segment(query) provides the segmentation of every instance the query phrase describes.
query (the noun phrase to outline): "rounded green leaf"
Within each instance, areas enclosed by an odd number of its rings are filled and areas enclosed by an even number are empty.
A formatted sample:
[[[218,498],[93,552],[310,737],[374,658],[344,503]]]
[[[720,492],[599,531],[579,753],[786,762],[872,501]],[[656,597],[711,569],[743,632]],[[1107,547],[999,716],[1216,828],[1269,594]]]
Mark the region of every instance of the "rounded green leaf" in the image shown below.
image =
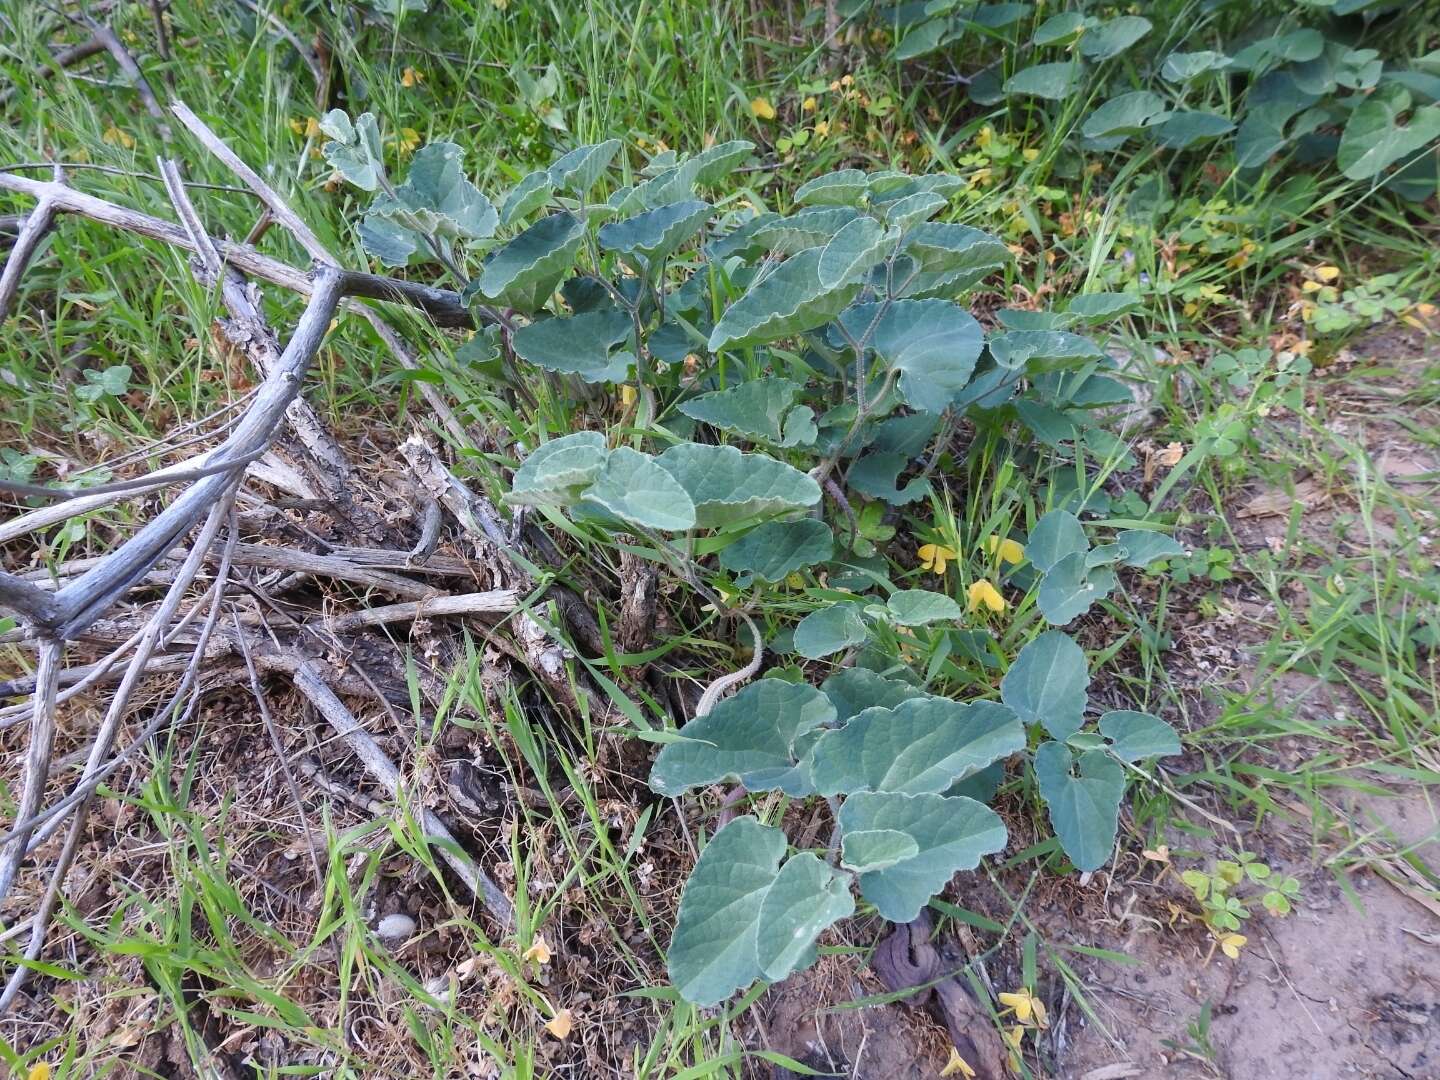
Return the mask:
[[[667,956],[667,969],[671,981],[686,1000],[700,1006],[714,1005],[761,977],[757,944],[760,911],[788,846],[783,831],[765,826],[750,816],[740,816],[719,830],[702,852],[682,894],[675,929]]]
[[[762,902],[758,916],[756,944],[760,971],[766,980],[776,983],[809,964],[815,955],[814,941],[824,930],[853,913],[855,905],[850,889],[851,875],[834,870],[813,853],[801,852],[787,860]]]
[[[1173,728],[1164,721],[1148,713],[1128,710],[1112,710],[1101,715],[1099,722],[1099,732],[1111,741],[1110,752],[1124,761],[1134,762],[1142,759],[1180,754],[1182,748],[1179,738]]]
[[[785,378],[768,377],[743,381],[732,387],[703,394],[682,403],[679,408],[684,415],[733,433],[781,446],[784,435],[784,420],[802,389],[802,384]]]
[[[1033,43],[1038,46],[1065,45],[1077,40],[1087,27],[1087,18],[1082,11],[1068,11],[1059,13],[1048,18],[1037,28],[1032,39]]]
[[[809,613],[795,626],[793,637],[794,647],[799,654],[809,659],[818,660],[864,641],[868,636],[868,628],[860,616],[858,604],[842,602]]]
[[[1142,305],[1141,297],[1137,294],[1128,292],[1099,292],[1075,297],[1068,306],[1067,313],[1091,325],[1100,324],[1139,310]]]
[[[887,607],[894,622],[900,625],[909,627],[926,625],[937,622],[961,620],[964,612],[950,596],[926,590],[902,590],[891,594],[887,601]]]
[[[1123,552],[1123,560],[1127,565],[1143,568],[1158,560],[1182,557],[1186,550],[1182,544],[1165,534],[1149,530],[1125,530],[1116,535],[1116,542]]]
[[[833,533],[826,523],[809,517],[794,521],[774,521],[761,524],[721,551],[719,557],[720,566],[732,572],[747,573],[766,582],[779,582],[795,571],[828,561],[833,556]]]
[[[1197,111],[1175,111],[1154,128],[1154,136],[1159,145],[1170,149],[1183,150],[1201,142],[1228,134],[1236,127],[1228,118],[1216,113]]]
[[[696,525],[696,508],[689,494],[656,459],[625,446],[612,450],[597,480],[584,492],[583,500],[598,506],[611,515],[631,525],[670,531],[688,530]]]
[[[517,356],[549,371],[578,375],[587,382],[598,383],[624,381],[635,359],[633,353],[616,348],[629,339],[633,331],[632,320],[626,312],[610,309],[593,311],[569,317],[546,318],[517,329],[512,336],[512,347]]]
[[[906,834],[914,841],[918,853],[887,868],[859,875],[861,893],[887,919],[899,923],[912,921],[935,894],[939,893],[957,871],[975,868],[982,856],[1002,850],[1008,838],[1004,824],[993,811],[972,799],[927,793],[914,795],[887,793],[857,793],[846,799],[837,818],[843,835],[863,832],[892,831]]]
[[[654,791],[673,798],[699,786],[725,781],[737,782],[754,791],[780,789],[793,796],[808,794],[811,789],[794,744],[801,734],[834,722],[836,711],[827,696],[810,686],[763,678],[718,703],[707,715],[695,718],[681,730],[682,740],[664,744],[652,767],[649,783]]]
[[[816,481],[806,474],[765,454],[745,454],[734,447],[692,443],[681,443],[669,448],[656,459],[660,467],[669,472],[694,504],[697,527],[706,528],[736,524],[747,519],[809,508],[820,500],[820,490]]]
[[[1089,542],[1078,518],[1072,513],[1062,510],[1052,510],[1042,516],[1031,531],[1025,546],[1026,556],[1034,567],[1042,573],[1046,573],[1056,564],[1069,555],[1089,551]]]
[[[367,212],[367,217],[387,218],[396,224],[446,238],[484,239],[492,236],[499,221],[499,214],[486,197],[464,177],[462,170],[463,152],[458,145],[448,142],[429,143],[415,152],[405,181],[392,194],[379,195]]]
[[[929,695],[905,700],[892,708],[872,707],[851,718],[844,727],[823,732],[812,751],[811,773],[817,792],[827,795],[860,791],[941,792],[968,775],[1024,747],[1025,731],[1013,710],[999,703],[982,701],[963,703]]]
[[[984,332],[976,320],[958,305],[944,299],[898,300],[888,304],[872,303],[855,305],[842,313],[840,321],[852,338],[859,339],[874,325],[867,344],[887,367],[899,370],[899,391],[906,402],[919,411],[939,414],[949,407],[969,381],[984,345]]]
[[[567,211],[543,218],[525,230],[493,254],[485,266],[479,280],[479,292],[490,300],[504,300],[512,294],[525,293],[530,286],[549,281],[557,282],[571,267],[584,239],[585,229],[582,221]]]
[[[585,487],[594,481],[603,469],[609,453],[604,436],[600,432],[582,431],[542,444],[526,458],[514,475],[511,492],[506,496],[506,502],[517,505],[554,506],[568,506],[576,501]]]
[[[885,677],[866,668],[850,667],[832,674],[822,684],[821,689],[830,699],[837,711],[836,725],[844,724],[856,715],[872,707],[892,708],[907,700],[927,696],[923,691],[907,683]]]
[[[1080,871],[1096,870],[1107,861],[1114,845],[1119,809],[1125,789],[1124,767],[1102,751],[1087,751],[1078,758],[1078,776],[1071,773],[1075,760],[1070,750],[1059,742],[1045,742],[1035,751],[1034,768],[1042,799],[1046,802],[1052,825],[1065,853]]]
[[[858,281],[832,288],[823,284],[817,274],[822,251],[812,247],[788,259],[776,270],[753,286],[726,310],[712,332],[708,344],[710,351],[769,342],[816,328],[831,320],[849,304],[861,287]]]
[[[1091,567],[1086,564],[1086,553],[1078,552],[1067,556],[1051,567],[1042,581],[1037,600],[1040,610],[1050,624],[1058,626],[1067,624],[1088,611],[1093,604],[1109,595],[1118,583],[1115,573],[1107,566]]]
[[[1110,99],[1089,115],[1081,127],[1082,135],[1090,139],[1101,139],[1139,134],[1146,128],[1163,120],[1168,114],[1166,101],[1158,95],[1148,91],[1133,91]]]
[[[934,191],[918,191],[886,204],[885,209],[885,223],[892,228],[903,230],[926,221],[937,214],[948,205],[948,200]]]
[[[915,839],[907,833],[891,829],[876,829],[849,833],[843,837],[842,865],[856,873],[872,872],[886,869],[919,854],[919,846]]]
[[[1060,366],[1077,361],[1104,358],[1104,353],[1095,343],[1082,336],[1064,331],[1019,330],[990,336],[988,344],[992,356],[999,366],[1010,369]]]
[[[696,167],[695,182],[702,185],[711,186],[726,182],[730,177],[734,169],[754,151],[756,145],[746,139],[728,141],[711,147],[694,156],[693,161]]]
[[[1400,118],[1410,110],[1412,96],[1405,90],[1372,93],[1356,107],[1345,126],[1337,151],[1337,162],[1344,175],[1351,180],[1371,180],[1391,165],[1440,137],[1440,105],[1428,105],[1412,110],[1407,124],[1400,124]]]
[[[834,288],[863,279],[874,266],[883,261],[895,239],[877,220],[867,216],[860,216],[841,228],[823,248],[817,266],[817,274],[822,285],[827,288]]]
[[[598,237],[601,245],[610,250],[625,254],[639,254],[652,263],[665,259],[696,234],[710,217],[711,205],[701,200],[686,200],[653,209],[623,220],[605,224],[599,230]]]
[[[1004,82],[1005,93],[1038,97],[1048,100],[1061,100],[1071,95],[1078,88],[1084,69],[1078,62],[1065,61],[1035,64],[1020,70]]]
[[[1169,54],[1163,63],[1160,71],[1161,77],[1171,82],[1188,82],[1206,73],[1225,69],[1230,64],[1230,58],[1222,53],[1209,50],[1188,52],[1177,51]]]
[[[1063,741],[1083,726],[1090,675],[1083,649],[1063,632],[1052,630],[1042,634],[1023,648],[1000,684],[1003,702],[1017,713],[1024,725],[1041,724],[1052,738]]]
[[[1123,53],[1147,35],[1152,28],[1151,21],[1139,16],[1125,15],[1107,21],[1097,28],[1089,30],[1080,40],[1079,48],[1082,55],[1094,61],[1108,60]]]
[[[555,191],[548,170],[536,170],[526,175],[507,195],[502,204],[500,212],[501,223],[508,226],[526,217],[546,204]]]
[[[604,174],[623,145],[619,139],[611,139],[601,143],[577,147],[556,160],[548,169],[549,180],[557,188],[583,197]]]
[[[847,169],[825,174],[805,183],[795,192],[794,201],[801,206],[858,206],[867,192],[869,182],[866,173],[858,169]]]

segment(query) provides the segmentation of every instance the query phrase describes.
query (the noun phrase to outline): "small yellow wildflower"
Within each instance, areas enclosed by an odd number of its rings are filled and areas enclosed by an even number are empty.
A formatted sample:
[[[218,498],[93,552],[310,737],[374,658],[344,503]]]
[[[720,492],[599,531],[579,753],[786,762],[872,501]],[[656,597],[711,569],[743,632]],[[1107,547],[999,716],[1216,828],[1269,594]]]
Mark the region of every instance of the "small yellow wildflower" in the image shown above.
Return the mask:
[[[854,81],[853,75],[847,74],[842,76],[839,82],[840,86],[845,87],[850,87]]]
[[[1012,1025],[1008,1032],[1002,1033],[1002,1039],[1011,1050],[1018,1052],[1023,1041],[1026,1029],[1023,1025]]]
[[[829,85],[828,89],[833,92],[841,90],[841,84],[838,79],[832,81]]]
[[[412,67],[407,67],[402,71],[401,82],[402,87],[407,88],[413,88],[423,82],[425,78],[423,72],[418,71]]]
[[[1331,265],[1323,265],[1315,268],[1314,272],[1317,278],[1323,282],[1329,283],[1338,279],[1341,272],[1338,267]]]
[[[991,126],[987,125],[980,129],[975,138],[976,145],[982,149],[987,148],[993,139],[994,133]]]
[[[968,602],[968,610],[973,612],[982,605],[993,613],[1002,612],[1006,606],[1006,602],[1001,594],[991,582],[981,579],[971,584],[967,590]]]
[[[636,388],[627,384],[620,387],[620,400],[622,407],[629,408],[635,404],[637,397]]]
[[[993,178],[993,170],[988,167],[983,167],[975,170],[970,176],[967,182],[968,187],[972,188],[989,186]]]
[[[820,120],[814,124],[814,132],[817,137],[822,138],[826,137],[830,130],[830,125],[828,121]]]
[[[545,1025],[545,1030],[558,1040],[566,1040],[573,1029],[573,1015],[569,1009],[562,1009],[549,1021]]]
[[[401,129],[398,145],[401,153],[407,154],[412,152],[420,145],[421,137],[417,130],[406,127]]]
[[[1041,1028],[1048,1028],[1048,1018],[1044,1004],[1027,989],[1023,989],[1010,993],[1001,993],[997,995],[1000,1004],[1013,1011],[1016,1019],[1023,1024],[1037,1026]]]
[[[993,556],[997,554],[1002,562],[1016,565],[1023,561],[1025,557],[1023,545],[1012,539],[989,536],[984,543],[987,553]]]
[[[1037,148],[1030,147],[1022,149],[1022,157],[1027,163],[1036,161],[1040,155],[1040,150]]]
[[[45,1062],[40,1062],[30,1068],[27,1075],[27,1080],[50,1080],[51,1074],[51,1068],[49,1064]]]
[[[750,103],[751,113],[758,119],[769,121],[774,120],[777,114],[773,105],[766,99],[762,97],[756,97]]]
[[[957,551],[947,546],[933,543],[923,545],[918,548],[917,553],[922,569],[938,575],[944,576],[948,562],[957,558]]]
[[[941,1078],[958,1075],[967,1080],[973,1080],[977,1075],[975,1071],[960,1054],[958,1050],[952,1047],[949,1060],[939,1074]]]
[[[128,150],[135,148],[136,142],[133,136],[111,124],[102,135],[102,141],[108,145],[118,145]]]
[[[802,111],[807,112],[813,112],[817,105],[816,99],[813,95],[805,98],[802,104]]]
[[[552,956],[551,950],[543,937],[537,935],[532,944],[523,952],[523,959],[528,962],[535,962],[542,965],[548,964]]]
[[[1226,933],[1219,938],[1219,944],[1222,952],[1230,959],[1239,959],[1240,951],[1248,941],[1247,936],[1236,933]]]

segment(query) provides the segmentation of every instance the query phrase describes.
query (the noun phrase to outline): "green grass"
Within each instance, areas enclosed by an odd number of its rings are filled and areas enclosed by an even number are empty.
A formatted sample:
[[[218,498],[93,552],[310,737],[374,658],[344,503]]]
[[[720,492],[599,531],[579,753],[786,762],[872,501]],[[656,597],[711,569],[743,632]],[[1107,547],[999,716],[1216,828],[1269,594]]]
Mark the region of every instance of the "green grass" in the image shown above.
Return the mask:
[[[957,199],[952,216],[1017,245],[1010,295],[1044,305],[1087,288],[1144,290],[1146,311],[1122,325],[1159,416],[1146,441],[1186,452],[1168,497],[1123,504],[1124,517],[1157,509],[1198,545],[1235,552],[1228,581],[1147,579],[1106,606],[1110,637],[1093,639],[1109,683],[1186,731],[1186,771],[1136,790],[1125,843],[1225,834],[1180,801],[1199,799],[1245,827],[1277,818],[1313,832],[1315,857],[1340,876],[1376,866],[1433,891],[1440,881],[1420,856],[1346,816],[1339,794],[1440,782],[1440,680],[1434,661],[1440,588],[1429,547],[1433,490],[1383,478],[1355,414],[1434,452],[1440,367],[1407,368],[1398,393],[1364,396],[1397,381],[1383,363],[1325,372],[1354,331],[1314,340],[1318,375],[1280,386],[1273,361],[1232,387],[1207,363],[1215,354],[1307,332],[1292,308],[1308,270],[1333,263],[1351,284],[1394,270],[1408,306],[1434,299],[1440,278],[1433,228],[1410,207],[1330,178],[1298,191],[1212,182],[1202,156],[1171,172],[1171,211],[1147,221],[1126,216],[1124,203],[1156,168],[1141,156],[1066,180],[1056,175],[1066,127],[1085,111],[1078,99],[1060,124],[1032,109],[979,110],[863,46],[832,55],[784,9],[682,0],[497,5],[478,0],[388,22],[358,5],[317,5],[316,24],[332,47],[334,104],[379,116],[396,164],[410,135],[460,141],[478,186],[498,190],[577,143],[621,137],[629,157],[739,138],[789,145],[735,180],[728,199],[786,211],[800,181],[843,166],[990,171]],[[517,903],[515,937],[496,943],[446,884],[411,807],[388,819],[343,806],[298,812],[283,785],[263,809],[210,747],[238,737],[215,720],[177,733],[114,798],[129,810],[114,835],[144,846],[143,878],[118,877],[100,910],[65,912],[79,955],[54,958],[50,991],[87,971],[84,991],[54,995],[52,1028],[6,1028],[0,1052],[17,1072],[43,1059],[64,1076],[116,1074],[134,1048],[132,1027],[98,1028],[96,1017],[125,1014],[145,1031],[173,1028],[194,1065],[271,1034],[286,1048],[254,1075],[453,1075],[488,1060],[506,1077],[581,1075],[593,1059],[634,1078],[744,1076],[750,994],[720,1011],[697,1012],[664,984],[663,952],[693,836],[673,803],[634,801],[626,734],[591,722],[570,726],[508,684],[492,687],[478,640],[450,676],[451,710],[428,725],[402,714],[418,775],[454,724],[493,749],[501,783],[533,793],[491,837]],[[235,398],[249,378],[217,358],[209,326],[220,308],[174,251],[67,220],[25,277],[20,316],[1,326],[0,467],[52,479],[143,445]],[[335,184],[305,125],[317,112],[313,79],[292,48],[234,4],[173,4],[174,62],[158,61],[144,5],[125,7],[116,23],[159,89],[166,81],[248,161],[258,164],[326,244],[360,267],[356,194]],[[11,2],[0,68],[19,89],[0,126],[0,159],[104,165],[71,173],[76,186],[158,216],[171,216],[153,161],[169,152],[201,183],[234,181],[179,130],[169,148],[107,59],[41,83],[29,75],[57,22]],[[963,460],[941,463],[956,481],[897,521],[903,539],[953,546],[969,579],[992,569],[976,552],[986,538],[1024,530],[1047,505],[1033,478],[1055,465],[993,429],[978,431]],[[370,429],[389,445],[431,418],[404,390],[369,331],[343,319],[323,352],[307,397],[342,435]],[[425,367],[463,418],[507,446],[574,423],[573,403],[543,387],[534,410],[510,405],[491,383],[453,358],[461,339],[432,334],[415,322],[416,341],[429,337]],[[1015,960],[1033,986],[1037,964],[1088,1006],[1065,945],[1026,910],[1031,885],[1053,874],[1053,844],[1018,861],[995,884],[1012,906],[993,932],[988,948]],[[1243,623],[1255,677],[1202,692],[1166,672],[1187,662],[1176,620],[1191,613]],[[987,666],[953,654],[947,634],[920,635],[910,659],[939,689],[985,691],[1040,623],[1032,606],[998,622]],[[1320,528],[1294,510],[1277,550],[1243,543],[1232,513],[1259,484],[1287,484],[1304,471],[1336,502]],[[674,659],[699,684],[736,665],[731,643],[679,595],[666,600]],[[398,888],[424,894],[436,949],[388,950],[371,931],[373,898]],[[43,560],[98,553],[142,519],[120,507],[47,537]],[[212,229],[243,237],[258,215],[253,199],[232,190],[196,189],[196,203]],[[1283,678],[1293,673],[1342,690],[1358,711],[1341,723],[1304,717]],[[561,978],[523,955],[537,940],[585,942],[605,966]],[[311,842],[324,885],[318,909],[298,911],[264,868],[311,876]],[[77,370],[129,367],[127,393],[85,401],[75,391]],[[779,588],[762,597],[767,631],[792,625],[808,595]],[[569,528],[567,552],[613,577],[619,552]],[[1136,473],[1120,448],[1091,455],[1085,486]],[[567,1003],[553,989],[589,994],[564,1045],[544,1028]],[[455,447],[478,482],[498,493],[500,455]],[[625,702],[644,725],[661,726],[661,705],[641,689]],[[615,648],[594,668],[620,686],[634,662]],[[275,229],[262,246],[300,266],[306,257]],[[1044,811],[1015,780],[1005,796],[1035,818]],[[299,305],[274,291],[273,323],[285,326]],[[1312,411],[1287,407],[1285,393],[1309,386]],[[1307,750],[1298,769],[1280,751],[1298,740]],[[274,761],[255,721],[241,732]],[[526,92],[554,64],[554,90]],[[756,118],[755,97],[779,110],[774,122]],[[1238,598],[1264,610],[1233,616]]]

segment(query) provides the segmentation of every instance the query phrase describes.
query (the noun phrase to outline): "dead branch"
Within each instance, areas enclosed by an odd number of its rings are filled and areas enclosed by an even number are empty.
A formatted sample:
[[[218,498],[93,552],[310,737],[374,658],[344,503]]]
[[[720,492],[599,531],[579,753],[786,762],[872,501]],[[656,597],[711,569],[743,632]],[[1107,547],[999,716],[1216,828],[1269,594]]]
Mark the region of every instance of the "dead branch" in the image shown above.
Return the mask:
[[[162,219],[140,213],[52,181],[40,181],[0,171],[0,189],[12,191],[41,200],[49,196],[56,212],[72,213],[188,251],[197,250],[184,229]],[[340,294],[402,304],[422,310],[439,326],[475,328],[477,323],[458,292],[363,272],[336,269]],[[316,275],[260,253],[251,247],[224,240],[212,241],[226,263],[244,273],[309,297],[317,289]]]
[[[520,599],[513,590],[504,589],[461,595],[441,595],[415,602],[360,609],[327,621],[332,632],[345,633],[367,627],[402,621],[414,621],[439,616],[487,614],[508,614],[517,611]]]
[[[399,770],[375,741],[325,683],[308,662],[297,668],[294,680],[297,687],[341,736],[360,759],[369,773],[397,800],[404,800],[404,789]],[[439,841],[438,852],[472,893],[508,931],[513,926],[513,908],[509,899],[479,866],[461,854],[462,849],[448,829],[431,810],[421,808],[421,822],[428,836]]]
[[[156,122],[156,128],[163,141],[169,143],[171,132],[159,103],[148,80],[130,52],[108,26],[83,13],[80,18],[92,32],[93,38],[99,41],[132,83],[149,113]]]

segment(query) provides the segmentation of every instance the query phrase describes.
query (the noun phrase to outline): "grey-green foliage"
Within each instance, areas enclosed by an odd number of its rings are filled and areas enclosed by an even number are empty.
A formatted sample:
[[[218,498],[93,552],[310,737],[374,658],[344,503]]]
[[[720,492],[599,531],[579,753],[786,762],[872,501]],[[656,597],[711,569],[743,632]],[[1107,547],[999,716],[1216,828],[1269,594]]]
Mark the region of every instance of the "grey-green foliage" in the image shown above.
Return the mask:
[[[1083,411],[1129,399],[1104,350],[1074,329],[1099,325],[1135,310],[1135,297],[1101,292],[1076,298],[1063,313],[1008,313],[988,338],[962,298],[1011,261],[1003,241],[942,219],[959,178],[843,170],[803,186],[792,214],[722,215],[708,191],[754,148],[735,141],[687,158],[668,153],[649,162],[626,187],[618,141],[575,148],[491,200],[467,180],[458,146],[439,142],[418,151],[399,186],[386,177],[375,118],[326,117],[327,157],[356,186],[377,192],[360,225],[367,247],[386,264],[434,263],[459,278],[483,328],[455,356],[518,395],[547,390],[561,403],[605,398],[617,384],[630,384],[635,412],[614,429],[551,434],[520,455],[505,502],[565,515],[585,535],[622,534],[630,548],[704,572],[693,552],[715,555],[718,587],[728,598],[828,567],[832,588],[799,591],[792,649],[811,661],[900,639],[949,635],[966,615],[948,592],[893,586],[883,572],[870,572],[883,596],[840,592],[855,567],[835,562],[839,522],[824,515],[821,480],[894,505],[925,497],[936,435],[963,412],[984,423],[1020,421],[1074,439]],[[1097,731],[1084,731],[1087,675],[1083,650],[1060,631],[1046,632],[1019,654],[1001,685],[1001,700],[955,701],[860,667],[843,668],[815,686],[760,678],[666,736],[649,779],[654,791],[671,797],[725,782],[798,800],[824,796],[839,808],[828,856],[788,850],[785,834],[747,815],[710,838],[686,887],[669,956],[671,978],[688,1001],[712,1005],[757,979],[778,980],[812,960],[818,935],[854,910],[854,890],[887,919],[911,920],[951,878],[1006,843],[1001,819],[969,794],[990,794],[1043,730],[1033,772],[1062,846],[1076,866],[1089,867],[1110,850],[1126,770],[1179,748],[1175,734],[1157,718],[1127,710],[1105,713]],[[1027,547],[1042,613],[1057,626],[1080,614],[1115,585],[1115,565],[1145,566],[1180,550],[1167,536],[1133,529],[1091,540],[1079,516],[1057,509],[1034,524]],[[1144,127],[1155,114],[1149,98],[1114,105],[1105,132]],[[870,505],[842,527],[879,539]],[[1133,22],[1089,50],[1091,57],[1122,48]]]
[[[971,69],[970,97],[986,109],[1006,99],[1049,108],[1058,118],[1074,100],[1095,102],[1079,115],[1071,137],[1077,149],[1091,153],[1149,144],[1170,152],[1208,151],[1213,140],[1234,134],[1226,146],[1240,169],[1255,170],[1269,165],[1333,163],[1347,179],[1368,183],[1385,181],[1416,202],[1436,192],[1440,172],[1433,151],[1440,136],[1440,58],[1415,54],[1424,32],[1425,4],[1393,12],[1381,29],[1367,29],[1363,44],[1340,17],[1377,7],[1373,0],[1316,0],[1302,5],[1222,4],[1194,22],[1195,31],[1126,13],[1092,0],[1045,18],[1017,17],[987,23],[978,13],[1024,8],[1030,5],[969,5],[883,0],[875,6],[877,17],[896,31],[895,57],[906,60],[941,50],[962,50]]]

